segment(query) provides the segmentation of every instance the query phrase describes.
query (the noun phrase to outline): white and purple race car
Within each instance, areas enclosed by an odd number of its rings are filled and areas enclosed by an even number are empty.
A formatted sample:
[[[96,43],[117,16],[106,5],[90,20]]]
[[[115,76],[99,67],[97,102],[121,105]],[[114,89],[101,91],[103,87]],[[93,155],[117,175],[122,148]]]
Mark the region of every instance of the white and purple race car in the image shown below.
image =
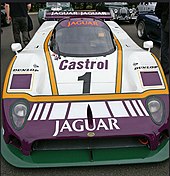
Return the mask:
[[[11,49],[17,53],[12,60],[7,71],[2,95],[3,127],[3,136],[1,140],[2,148],[2,154],[9,163],[18,167],[51,167],[74,166],[116,164],[159,162],[167,159],[169,155],[169,92],[165,77],[158,59],[149,51],[152,46],[152,42],[145,42],[143,46],[149,50],[144,50],[137,45],[118,24],[113,21],[106,21],[94,17],[82,16],[80,17],[71,17],[63,19],[59,21],[47,21],[42,24],[28,45],[20,52],[21,48],[21,44],[13,44]]]

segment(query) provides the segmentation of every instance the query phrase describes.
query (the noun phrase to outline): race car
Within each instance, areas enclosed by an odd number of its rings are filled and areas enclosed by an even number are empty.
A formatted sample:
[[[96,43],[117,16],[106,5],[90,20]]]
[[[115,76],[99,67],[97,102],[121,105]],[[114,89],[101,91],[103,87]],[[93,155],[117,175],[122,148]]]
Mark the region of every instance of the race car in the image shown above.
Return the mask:
[[[51,12],[73,12],[74,10],[71,3],[69,2],[47,2],[46,1],[45,6],[44,8],[40,8],[38,12],[38,19],[40,26],[45,20],[45,18],[44,18],[46,14],[46,13]]]
[[[17,167],[23,167],[27,168],[42,167],[83,166],[118,164],[160,162],[169,158],[169,91],[165,76],[158,60],[150,51],[153,42],[144,42],[145,49],[140,48],[116,22],[104,20],[102,18],[83,16],[79,17],[73,16],[58,21],[45,21],[37,31],[28,45],[22,49],[20,44],[16,43],[12,44],[12,49],[16,54],[9,65],[4,83],[2,98],[2,114],[3,124],[1,141],[2,147],[1,151],[4,158],[11,164]]]

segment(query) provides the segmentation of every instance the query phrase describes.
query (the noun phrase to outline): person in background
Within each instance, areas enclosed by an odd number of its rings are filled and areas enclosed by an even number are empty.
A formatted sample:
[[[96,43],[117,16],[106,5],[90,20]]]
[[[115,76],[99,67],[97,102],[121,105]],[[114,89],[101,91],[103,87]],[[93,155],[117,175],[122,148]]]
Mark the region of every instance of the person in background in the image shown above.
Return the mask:
[[[170,63],[169,58],[169,3],[163,2],[157,2],[155,9],[155,13],[158,18],[161,19],[161,63],[163,70],[165,74],[165,75],[169,74],[169,66],[170,68],[169,61]]]
[[[25,47],[29,42],[30,40],[30,38],[28,30],[28,12],[31,8],[31,3],[21,2],[17,3],[13,3],[11,2],[9,3],[5,3],[5,9],[7,16],[7,18],[8,20],[12,20],[12,24],[13,34],[15,42],[16,43],[22,43],[21,40],[20,33],[22,33],[22,40]]]

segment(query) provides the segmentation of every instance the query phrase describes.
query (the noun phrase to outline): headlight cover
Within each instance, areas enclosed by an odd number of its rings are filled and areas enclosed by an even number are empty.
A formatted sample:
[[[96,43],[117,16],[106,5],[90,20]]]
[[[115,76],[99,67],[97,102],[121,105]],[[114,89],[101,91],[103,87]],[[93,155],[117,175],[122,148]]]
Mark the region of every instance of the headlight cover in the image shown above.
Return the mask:
[[[147,105],[147,109],[149,113],[152,118],[153,122],[158,125],[161,125],[163,123],[165,115],[165,110],[163,101],[157,97],[153,96],[148,98],[146,103]]]
[[[29,111],[29,109],[28,102],[23,100],[22,101],[18,101],[14,103],[11,107],[10,115],[12,124],[15,129],[18,130],[19,130],[23,128],[26,121],[28,117]]]

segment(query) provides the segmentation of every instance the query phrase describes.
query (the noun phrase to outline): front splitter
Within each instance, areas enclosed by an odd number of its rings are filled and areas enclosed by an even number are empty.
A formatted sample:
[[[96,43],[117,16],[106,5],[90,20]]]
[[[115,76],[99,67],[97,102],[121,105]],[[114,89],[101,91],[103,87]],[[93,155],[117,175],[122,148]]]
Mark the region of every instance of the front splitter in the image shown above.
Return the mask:
[[[128,148],[100,149],[89,149],[75,150],[53,151],[33,151],[30,156],[26,156],[22,154],[20,150],[10,144],[6,144],[2,135],[1,138],[1,151],[2,155],[7,162],[16,167],[23,168],[30,168],[53,167],[59,167],[80,166],[84,166],[107,165],[130,164],[142,163],[161,162],[169,158],[169,140],[165,140],[158,148],[157,150],[152,151],[145,147]]]

